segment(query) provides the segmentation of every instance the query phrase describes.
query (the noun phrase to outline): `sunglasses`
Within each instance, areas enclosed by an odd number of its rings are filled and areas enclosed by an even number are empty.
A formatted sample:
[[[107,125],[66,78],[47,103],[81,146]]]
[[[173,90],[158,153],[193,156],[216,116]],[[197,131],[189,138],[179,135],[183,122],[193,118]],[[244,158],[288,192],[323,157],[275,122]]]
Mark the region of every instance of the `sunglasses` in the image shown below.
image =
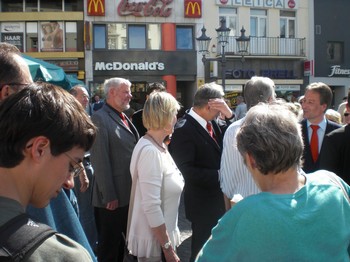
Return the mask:
[[[344,118],[345,117],[349,116],[350,113],[349,112],[345,112],[344,114]]]

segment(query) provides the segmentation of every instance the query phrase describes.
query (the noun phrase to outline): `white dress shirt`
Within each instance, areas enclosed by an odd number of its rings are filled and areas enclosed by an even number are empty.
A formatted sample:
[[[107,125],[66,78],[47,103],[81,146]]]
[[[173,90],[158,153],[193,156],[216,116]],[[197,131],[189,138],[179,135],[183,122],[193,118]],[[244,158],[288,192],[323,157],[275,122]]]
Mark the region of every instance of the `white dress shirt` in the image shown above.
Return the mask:
[[[255,183],[250,173],[244,163],[243,158],[238,150],[236,136],[239,129],[245,118],[243,118],[229,125],[224,136],[223,147],[223,151],[221,159],[221,164],[219,177],[220,179],[220,185],[223,192],[229,199],[232,199],[234,195],[239,194],[244,198],[250,195],[259,193],[260,190]]]

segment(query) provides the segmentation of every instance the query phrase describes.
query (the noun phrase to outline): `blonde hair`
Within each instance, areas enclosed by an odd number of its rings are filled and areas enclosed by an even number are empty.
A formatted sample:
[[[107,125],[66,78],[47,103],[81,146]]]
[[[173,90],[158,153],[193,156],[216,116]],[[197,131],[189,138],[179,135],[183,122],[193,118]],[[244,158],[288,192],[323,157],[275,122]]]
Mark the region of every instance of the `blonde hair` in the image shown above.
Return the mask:
[[[153,129],[157,130],[165,128],[169,123],[171,123],[174,117],[177,113],[180,108],[178,101],[170,94],[165,92],[153,92],[146,101],[144,106],[142,118],[143,118],[143,123],[144,127],[148,130]]]
[[[326,118],[329,120],[339,124],[342,124],[341,115],[340,113],[332,109],[327,109],[325,113]]]

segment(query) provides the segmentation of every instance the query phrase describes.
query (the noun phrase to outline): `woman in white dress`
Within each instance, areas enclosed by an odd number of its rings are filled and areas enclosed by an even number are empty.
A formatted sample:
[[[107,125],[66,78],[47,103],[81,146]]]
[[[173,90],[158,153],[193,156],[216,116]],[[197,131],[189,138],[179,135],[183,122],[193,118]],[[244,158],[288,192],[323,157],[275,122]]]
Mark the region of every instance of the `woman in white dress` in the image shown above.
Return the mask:
[[[143,124],[147,129],[147,133],[138,142],[134,149],[131,161],[130,170],[135,188],[135,195],[132,203],[130,203],[130,212],[131,216],[128,226],[129,230],[128,235],[128,248],[132,254],[138,257],[138,261],[181,261],[176,253],[176,248],[180,243],[180,234],[177,223],[178,221],[178,210],[180,199],[184,184],[183,178],[180,172],[168,151],[165,139],[173,133],[177,113],[180,107],[177,101],[171,94],[164,92],[154,92],[149,97],[145,103],[143,114]]]

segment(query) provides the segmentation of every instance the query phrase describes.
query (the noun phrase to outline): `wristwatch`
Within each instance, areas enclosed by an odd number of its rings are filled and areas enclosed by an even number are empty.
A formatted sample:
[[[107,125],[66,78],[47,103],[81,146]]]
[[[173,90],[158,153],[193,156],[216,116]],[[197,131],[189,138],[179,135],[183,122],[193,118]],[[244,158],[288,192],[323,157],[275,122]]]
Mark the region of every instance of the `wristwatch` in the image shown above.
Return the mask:
[[[166,250],[168,250],[171,246],[171,241],[169,241],[165,243],[162,247],[163,248]]]

